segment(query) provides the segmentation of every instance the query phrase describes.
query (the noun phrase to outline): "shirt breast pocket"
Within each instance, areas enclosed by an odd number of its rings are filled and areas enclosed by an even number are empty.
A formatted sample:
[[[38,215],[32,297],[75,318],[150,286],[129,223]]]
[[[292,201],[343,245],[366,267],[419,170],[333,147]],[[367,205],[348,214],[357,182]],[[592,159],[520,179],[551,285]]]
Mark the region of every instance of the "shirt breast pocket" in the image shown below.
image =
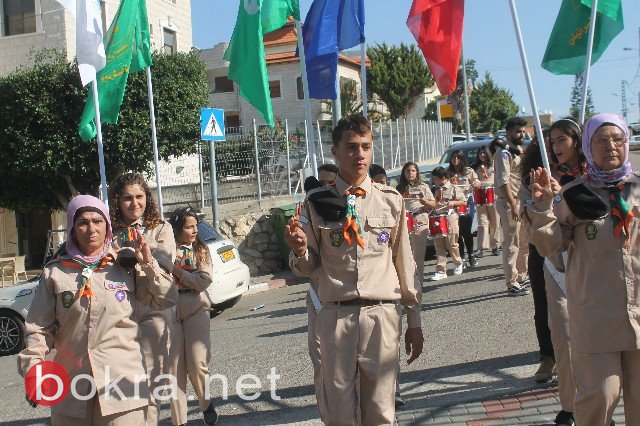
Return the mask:
[[[67,312],[73,307],[76,302],[76,297],[78,289],[78,285],[76,281],[70,280],[63,281],[55,281],[56,305],[56,310],[59,312]]]
[[[135,296],[135,286],[133,282],[125,281],[115,281],[105,280],[104,284],[105,292],[105,308],[107,313],[113,315],[129,315],[133,313],[133,307]]]
[[[318,230],[319,228],[321,234],[321,238],[324,243],[325,248],[330,250],[334,250],[342,246],[345,243],[343,231],[342,224],[338,222],[331,222],[322,225],[318,225]]]
[[[367,249],[376,252],[381,252],[391,245],[391,236],[393,228],[396,226],[396,219],[391,216],[381,216],[379,217],[367,217],[365,230],[367,235]]]

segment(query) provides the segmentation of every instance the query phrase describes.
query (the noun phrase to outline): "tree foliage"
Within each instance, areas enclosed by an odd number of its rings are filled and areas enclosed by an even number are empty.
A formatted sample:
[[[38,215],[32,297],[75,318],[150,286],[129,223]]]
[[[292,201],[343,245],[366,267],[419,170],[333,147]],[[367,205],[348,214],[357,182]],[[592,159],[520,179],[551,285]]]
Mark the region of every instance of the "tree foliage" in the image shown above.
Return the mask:
[[[78,125],[86,99],[86,88],[82,88],[76,62],[67,63],[63,54],[53,51],[44,51],[35,56],[37,66],[19,69],[0,80],[0,153],[0,178],[5,184],[0,187],[0,206],[17,211],[58,209],[64,207],[70,198],[78,193],[96,194],[100,182],[96,141],[82,142],[77,133]],[[163,159],[195,152],[200,130],[199,109],[207,104],[209,98],[204,63],[193,53],[167,55],[154,53],[152,68],[159,155]],[[144,71],[130,76],[118,124],[103,126],[106,171],[108,181],[124,171],[151,172],[153,159],[146,77]]]
[[[582,97],[584,78],[583,73],[575,75],[574,84],[572,88],[571,97],[570,116],[577,120],[579,119]],[[585,114],[585,121],[592,117],[595,113],[594,105],[593,103],[591,90],[590,87],[587,91],[587,100]]]
[[[518,106],[513,100],[511,92],[498,86],[487,71],[484,77],[484,80],[477,84],[469,100],[471,128],[476,132],[494,132],[502,128],[508,118],[516,115],[518,111]]]
[[[341,85],[340,96],[341,116],[343,117],[354,114],[362,114],[362,101],[358,89],[357,83],[351,79],[348,79]],[[371,122],[376,122],[382,119],[388,119],[388,115],[384,114],[371,105],[369,101],[368,117]],[[323,100],[321,103],[321,110],[318,115],[332,115],[332,101],[328,100]]]
[[[434,81],[430,71],[418,49],[413,45],[388,46],[384,43],[367,48],[367,55],[371,61],[371,66],[367,71],[367,87],[370,92],[377,94],[386,105],[390,114],[391,119],[406,117],[407,113],[412,109],[417,99],[423,95],[425,89],[433,86]]]

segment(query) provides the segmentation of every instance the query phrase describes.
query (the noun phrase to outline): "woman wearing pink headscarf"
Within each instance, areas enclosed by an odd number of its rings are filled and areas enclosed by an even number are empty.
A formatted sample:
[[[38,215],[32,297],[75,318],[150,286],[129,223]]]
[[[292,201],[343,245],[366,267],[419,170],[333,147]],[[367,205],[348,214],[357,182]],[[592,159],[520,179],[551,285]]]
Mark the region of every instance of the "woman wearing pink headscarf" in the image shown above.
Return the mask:
[[[106,207],[99,199],[85,194],[74,198],[69,204],[67,214],[68,220],[66,249],[46,266],[26,320],[26,347],[18,356],[18,369],[23,376],[43,360],[55,346],[56,352],[53,361],[66,371],[71,382],[75,381],[76,396],[71,393],[51,407],[52,425],[131,425],[144,423],[144,409],[148,404],[148,388],[138,340],[138,325],[134,313],[136,304],[140,302],[155,309],[166,309],[176,305],[175,293],[165,281],[156,279],[160,272],[148,246],[140,232],[135,236],[134,252],[141,269],[128,269],[115,262],[115,252],[111,249],[112,229]],[[27,399],[33,405],[47,402],[27,386]],[[108,393],[106,384],[116,382],[118,390],[112,388]]]
[[[613,114],[598,114],[585,123],[582,140],[582,148],[587,160],[586,175],[564,186],[558,195],[552,192],[552,180],[547,169],[539,169],[531,172],[534,204],[524,212],[531,225],[533,242],[543,256],[548,256],[568,250],[566,273],[566,289],[569,320],[572,371],[576,383],[575,414],[576,424],[583,426],[595,425],[608,426],[623,389],[626,424],[640,425],[640,223],[640,174],[633,171],[629,161],[629,129],[621,118]]]

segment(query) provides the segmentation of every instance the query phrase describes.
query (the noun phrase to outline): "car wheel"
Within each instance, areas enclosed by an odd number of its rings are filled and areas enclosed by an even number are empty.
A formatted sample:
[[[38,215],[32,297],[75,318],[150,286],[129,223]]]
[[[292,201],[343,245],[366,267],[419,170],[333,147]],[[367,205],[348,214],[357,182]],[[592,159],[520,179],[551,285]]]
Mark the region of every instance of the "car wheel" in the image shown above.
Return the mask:
[[[14,312],[5,310],[0,312],[0,356],[3,356],[16,354],[22,350],[24,346],[25,326],[21,317]]]

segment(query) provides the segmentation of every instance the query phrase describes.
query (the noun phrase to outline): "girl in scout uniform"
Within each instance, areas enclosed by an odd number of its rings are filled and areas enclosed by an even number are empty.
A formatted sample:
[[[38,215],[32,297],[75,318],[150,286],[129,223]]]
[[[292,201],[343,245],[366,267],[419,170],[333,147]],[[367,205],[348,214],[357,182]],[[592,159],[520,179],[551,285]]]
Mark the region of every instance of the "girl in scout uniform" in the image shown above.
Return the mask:
[[[468,200],[472,194],[472,189],[481,185],[476,173],[472,168],[468,167],[466,157],[463,151],[457,150],[451,154],[448,171],[449,171],[451,184],[457,187],[460,191],[464,193],[465,200]],[[469,264],[473,267],[477,266],[478,262],[473,250],[474,240],[473,242],[472,227],[473,217],[470,210],[468,213],[459,215],[459,231],[460,233],[458,243],[461,258],[465,259],[465,247],[467,252]]]
[[[478,228],[477,232],[478,238],[478,245],[477,256],[482,257],[482,252],[490,250],[495,257],[499,255],[498,247],[500,234],[499,218],[494,204],[490,205],[477,205],[476,207],[478,214]],[[476,154],[475,162],[472,166],[482,187],[493,187],[494,183],[494,178],[493,157],[486,146],[479,148]]]
[[[208,365],[210,361],[210,313],[211,304],[205,291],[213,280],[212,263],[208,247],[198,239],[198,217],[191,207],[176,210],[170,220],[174,232],[177,249],[173,272],[179,295],[175,318],[172,323],[170,356],[171,362],[170,372],[177,380],[177,398],[170,399],[172,421],[174,425],[186,425],[188,414],[186,392],[188,376],[200,403],[200,408],[204,415],[204,420],[207,425],[214,425],[218,419],[214,405],[205,391],[209,373]]]
[[[585,123],[582,139],[582,148],[587,160],[586,175],[566,185],[559,194],[554,195],[550,173],[544,169],[532,170],[533,195],[534,204],[524,211],[531,224],[532,240],[542,254],[548,256],[568,250],[566,273],[567,304],[571,334],[571,367],[577,390],[574,405],[576,423],[581,426],[608,425],[623,390],[626,424],[640,424],[640,281],[640,221],[640,174],[633,171],[629,162],[629,129],[621,118],[613,114],[598,114]]]
[[[411,214],[413,220],[407,223],[413,223],[413,229],[409,229],[410,235],[410,240],[414,259],[416,263],[417,267],[418,278],[422,287],[424,280],[424,261],[426,253],[426,246],[429,235],[428,218],[428,213],[435,205],[435,201],[432,193],[428,185],[420,181],[419,170],[417,164],[412,162],[408,162],[403,166],[398,185],[396,189],[403,197],[407,214]]]
[[[144,178],[138,173],[127,173],[115,179],[111,186],[110,195],[111,215],[114,231],[113,245],[119,252],[118,261],[128,267],[138,269],[139,265],[130,256],[131,237],[138,231],[142,233],[155,259],[162,269],[161,279],[173,285],[172,271],[175,252],[175,242],[171,225],[160,218],[156,201]],[[140,342],[151,394],[146,420],[147,425],[157,425],[158,404],[152,394],[155,388],[167,384],[162,380],[156,380],[157,376],[168,373],[168,361],[170,341],[169,331],[169,322],[173,314],[170,310],[154,311],[143,305],[138,305],[136,313],[141,329]],[[172,286],[174,293],[178,289]]]
[[[18,369],[23,376],[34,366],[42,362],[55,346],[56,352],[53,360],[67,371],[70,381],[80,375],[90,376],[92,380],[76,380],[76,396],[89,397],[88,401],[77,398],[71,393],[50,408],[52,425],[136,425],[144,422],[144,409],[147,405],[149,393],[137,336],[140,328],[133,311],[138,304],[144,304],[153,309],[167,309],[175,304],[176,299],[169,282],[162,279],[163,272],[151,253],[150,246],[138,230],[133,237],[132,251],[138,265],[135,269],[127,269],[114,260],[116,255],[111,247],[112,229],[106,206],[97,198],[82,194],[70,201],[67,211],[67,239],[65,249],[58,257],[45,266],[39,286],[26,319],[25,349],[18,355]],[[106,394],[107,376],[111,383],[121,375],[123,380],[117,381],[118,390],[113,388]],[[26,397],[34,407],[38,402],[35,394]]]

